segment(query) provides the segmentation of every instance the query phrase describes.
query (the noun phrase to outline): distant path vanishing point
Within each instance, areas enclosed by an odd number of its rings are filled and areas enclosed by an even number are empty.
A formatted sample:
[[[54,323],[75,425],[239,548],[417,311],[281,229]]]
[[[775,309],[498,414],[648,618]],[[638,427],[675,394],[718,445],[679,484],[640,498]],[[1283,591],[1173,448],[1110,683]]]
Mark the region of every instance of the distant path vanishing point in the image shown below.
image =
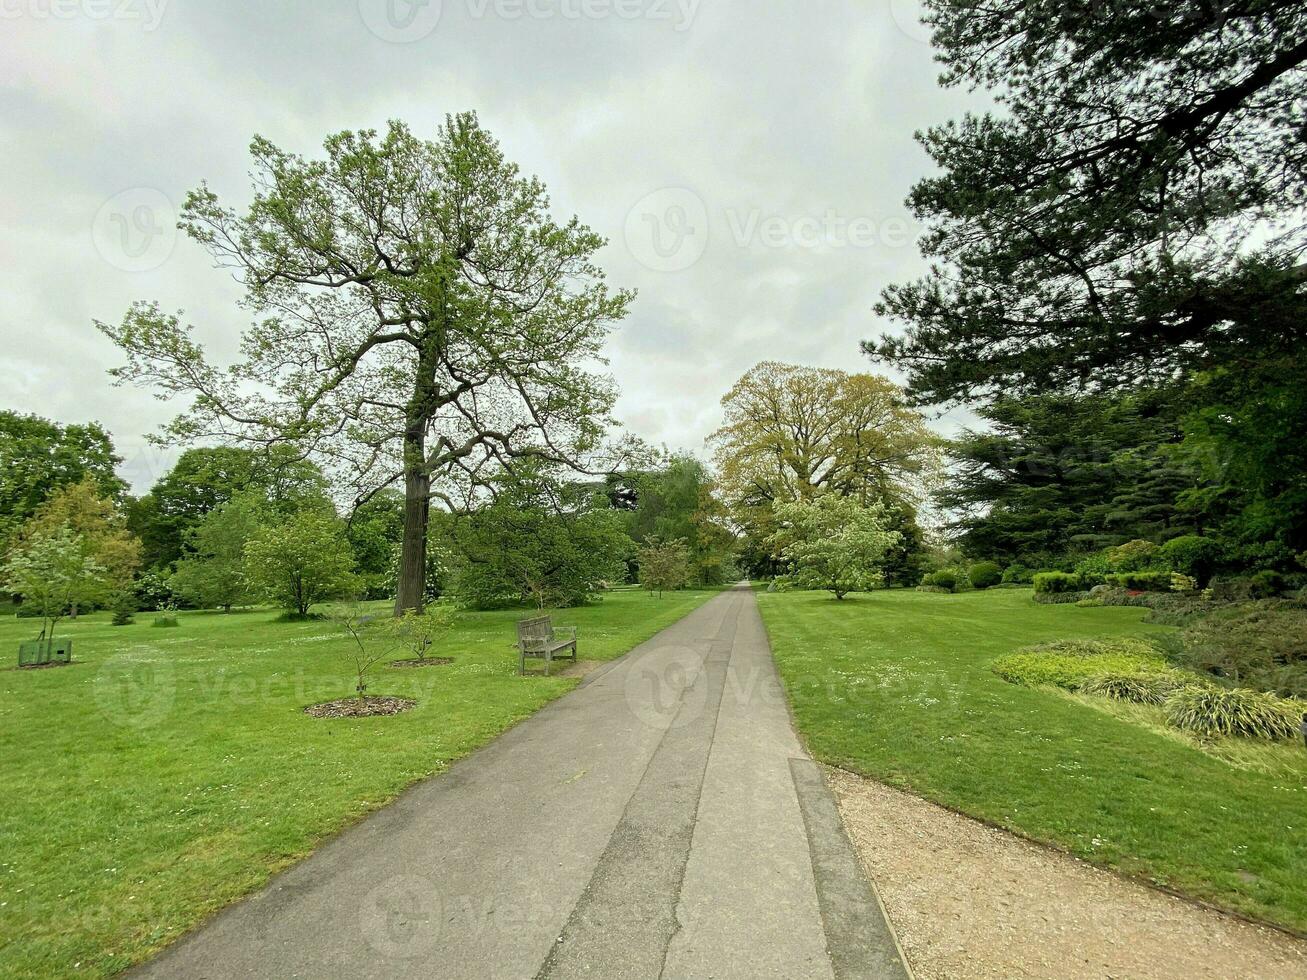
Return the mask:
[[[720,595],[441,775],[426,780],[270,882],[263,891],[227,909],[130,975],[135,977],[286,978],[651,978],[907,978],[893,936],[844,832],[823,777],[794,734],[753,592],[743,585]]]

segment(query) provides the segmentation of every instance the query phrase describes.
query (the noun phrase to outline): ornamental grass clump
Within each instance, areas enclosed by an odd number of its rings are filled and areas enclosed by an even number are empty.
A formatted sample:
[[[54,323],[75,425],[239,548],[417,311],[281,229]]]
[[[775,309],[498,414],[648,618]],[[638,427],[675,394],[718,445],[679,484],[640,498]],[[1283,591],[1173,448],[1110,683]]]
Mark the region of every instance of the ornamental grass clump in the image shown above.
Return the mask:
[[[1079,693],[1121,701],[1158,706],[1162,705],[1171,694],[1184,687],[1195,683],[1192,676],[1177,671],[1148,674],[1106,674],[1088,678],[1079,685]]]
[[[1224,689],[1211,687],[1189,686],[1175,690],[1165,699],[1164,706],[1168,724],[1206,738],[1238,736],[1268,740],[1290,740],[1300,736],[1306,704],[1298,700],[1245,689]]]

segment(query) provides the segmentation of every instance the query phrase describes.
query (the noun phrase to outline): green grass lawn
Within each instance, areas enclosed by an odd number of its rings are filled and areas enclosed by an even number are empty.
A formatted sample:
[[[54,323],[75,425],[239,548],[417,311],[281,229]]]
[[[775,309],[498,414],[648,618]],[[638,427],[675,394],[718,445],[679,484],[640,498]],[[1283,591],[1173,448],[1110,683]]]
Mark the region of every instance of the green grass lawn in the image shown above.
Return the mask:
[[[368,692],[417,698],[415,709],[391,718],[313,720],[301,708],[353,693],[346,639],[330,622],[278,623],[273,612],[181,613],[178,628],[154,628],[151,614],[139,614],[135,626],[110,627],[108,613],[59,624],[60,634],[74,637],[74,665],[0,673],[0,977],[108,975],[144,958],[205,916],[246,893],[359,816],[386,803],[411,782],[442,769],[577,684],[571,679],[515,676],[514,623],[524,612],[464,613],[457,628],[431,654],[456,658],[451,666],[376,670]],[[578,626],[582,659],[614,659],[715,594],[683,591],[654,600],[643,592],[618,590],[591,606],[554,612],[555,623]],[[16,665],[16,644],[39,630],[33,620],[0,620],[0,653]]]
[[[1146,634],[1165,629],[1142,624],[1139,608],[1088,608],[1035,604],[1024,589],[952,595],[896,591],[860,595],[839,603],[819,593],[760,594],[759,601],[799,727],[814,756],[1041,841],[1055,844],[1089,861],[1140,877],[1199,899],[1299,931],[1307,931],[1307,756],[1301,745],[1259,745],[1263,751],[1205,751],[1178,734],[1160,729],[1146,711],[1100,709],[1075,696],[1007,684],[989,671],[989,661],[1021,645],[1060,638]]]

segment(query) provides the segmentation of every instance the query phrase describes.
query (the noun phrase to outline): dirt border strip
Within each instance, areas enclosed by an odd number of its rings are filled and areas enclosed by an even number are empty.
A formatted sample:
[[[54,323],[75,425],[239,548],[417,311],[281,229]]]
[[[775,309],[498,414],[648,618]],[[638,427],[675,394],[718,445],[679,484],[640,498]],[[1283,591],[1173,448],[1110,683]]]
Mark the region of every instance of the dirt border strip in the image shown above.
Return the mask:
[[[913,977],[883,905],[850,840],[820,766],[809,759],[791,758],[789,764],[807,834],[817,894],[833,970],[837,980],[908,980]]]

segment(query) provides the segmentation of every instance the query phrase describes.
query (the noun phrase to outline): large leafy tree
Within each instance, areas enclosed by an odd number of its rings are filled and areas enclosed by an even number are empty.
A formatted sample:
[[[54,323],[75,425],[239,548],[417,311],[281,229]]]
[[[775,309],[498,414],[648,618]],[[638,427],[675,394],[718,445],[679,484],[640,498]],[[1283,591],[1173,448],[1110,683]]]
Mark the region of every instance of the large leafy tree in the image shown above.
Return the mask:
[[[241,493],[256,493],[276,509],[287,513],[324,494],[328,487],[320,468],[286,446],[276,446],[265,451],[229,446],[194,447],[183,452],[171,470],[158,480],[147,494],[130,502],[128,509],[128,526],[141,538],[147,567],[167,567],[182,557],[188,535],[214,510]]]
[[[1000,110],[929,129],[920,139],[941,172],[916,184],[909,202],[928,228],[921,247],[936,264],[924,279],[886,289],[879,310],[906,323],[906,335],[884,337],[866,348],[909,369],[911,395],[926,401],[1171,379],[1180,373],[1301,349],[1303,318],[1279,315],[1287,302],[1301,310],[1307,167],[1302,91],[1307,82],[1307,7],[1294,0],[1182,0],[1165,4],[1065,4],[1049,0],[926,1],[945,83],[989,88]]]
[[[82,539],[65,526],[29,538],[7,556],[4,566],[0,570],[7,590],[22,596],[25,605],[30,605],[42,619],[41,639],[52,640],[55,626],[66,613],[101,593],[104,587],[104,568],[95,561]]]
[[[64,426],[36,416],[4,411],[0,413],[0,542],[6,541],[57,489],[80,481],[87,476],[92,478],[101,496],[118,501],[126,490],[126,484],[114,472],[121,459],[116,454],[109,434],[97,423]]]
[[[765,542],[775,529],[773,504],[812,498],[826,492],[852,497],[863,505],[882,503],[899,514],[895,520],[907,526],[915,523],[916,508],[933,485],[940,465],[939,442],[919,412],[905,405],[901,389],[881,376],[763,361],[744,375],[723,398],[724,424],[708,438],[715,450],[719,492],[743,533],[742,560],[756,571],[765,570],[774,551]],[[902,540],[911,545],[915,535]]]
[[[187,532],[186,541],[189,550],[168,580],[171,590],[201,608],[221,608],[225,611],[254,600],[258,595],[247,574],[245,552],[247,544],[258,535],[264,523],[275,518],[263,496],[255,492],[249,491],[236,495],[210,512]]]
[[[101,570],[96,579],[99,589],[82,589],[82,599],[105,603],[112,595],[128,588],[141,565],[141,544],[128,530],[123,513],[113,500],[102,495],[96,478],[89,474],[80,480],[56,490],[15,535],[20,548],[34,540],[49,540],[65,530],[74,536],[86,557]]]
[[[322,159],[306,160],[257,137],[253,143],[255,198],[243,214],[224,206],[206,185],[188,195],[182,225],[245,285],[246,307],[260,319],[243,335],[243,361],[225,371],[211,365],[181,319],[150,305],[136,305],[118,326],[100,326],[128,355],[115,376],[193,398],[192,407],[168,428],[173,438],[213,437],[245,445],[294,444],[328,463],[362,500],[390,485],[404,486],[405,519],[396,611],[421,607],[430,502],[461,508],[476,488],[525,457],[583,466],[601,446],[615,394],[611,381],[592,370],[610,325],[624,315],[632,294],[610,291],[592,257],[605,241],[575,219],[559,224],[550,217],[547,191],[537,179],[523,177],[471,113],[450,118],[432,141],[421,140],[396,121],[383,133],[345,132],[327,138]]]

